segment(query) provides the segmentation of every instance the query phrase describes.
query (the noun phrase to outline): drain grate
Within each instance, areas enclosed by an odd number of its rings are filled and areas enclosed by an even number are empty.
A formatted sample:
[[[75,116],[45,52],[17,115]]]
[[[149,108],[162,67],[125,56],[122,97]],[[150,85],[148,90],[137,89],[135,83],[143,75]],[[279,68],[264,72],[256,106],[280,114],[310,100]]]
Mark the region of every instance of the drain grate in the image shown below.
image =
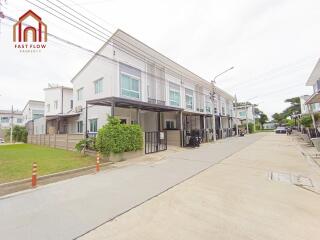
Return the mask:
[[[289,173],[273,172],[270,172],[269,177],[270,180],[295,185],[309,187],[313,187],[313,184],[311,179],[307,177],[300,175],[293,174]]]

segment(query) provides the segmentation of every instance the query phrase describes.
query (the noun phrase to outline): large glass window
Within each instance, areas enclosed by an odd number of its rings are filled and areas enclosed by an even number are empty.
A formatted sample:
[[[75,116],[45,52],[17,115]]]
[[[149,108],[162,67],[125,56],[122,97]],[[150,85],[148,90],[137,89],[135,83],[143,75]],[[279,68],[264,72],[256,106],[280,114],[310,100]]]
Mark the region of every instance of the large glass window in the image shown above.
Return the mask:
[[[77,124],[77,132],[79,133],[83,133],[83,121],[78,121]]]
[[[172,83],[170,83],[169,86],[169,104],[172,106],[180,106],[180,86]]]
[[[206,107],[205,105],[206,109],[206,112],[211,113],[211,107],[212,103],[211,100],[209,96],[207,96],[205,97],[206,101]]]
[[[77,100],[82,100],[83,98],[83,88],[81,88],[77,90]]]
[[[137,69],[124,64],[120,64],[120,82],[121,90],[120,92],[121,96],[132,98],[140,99],[140,87],[141,75],[141,71]]]
[[[185,89],[185,93],[186,107],[187,109],[191,109],[192,111],[193,107],[193,91],[189,89]]]
[[[95,81],[94,82],[94,88],[95,94],[98,94],[102,92],[103,88],[103,78],[99,79]]]
[[[9,117],[1,117],[1,122],[4,123],[9,123]]]
[[[91,119],[89,120],[90,124],[90,132],[97,132],[97,119]]]

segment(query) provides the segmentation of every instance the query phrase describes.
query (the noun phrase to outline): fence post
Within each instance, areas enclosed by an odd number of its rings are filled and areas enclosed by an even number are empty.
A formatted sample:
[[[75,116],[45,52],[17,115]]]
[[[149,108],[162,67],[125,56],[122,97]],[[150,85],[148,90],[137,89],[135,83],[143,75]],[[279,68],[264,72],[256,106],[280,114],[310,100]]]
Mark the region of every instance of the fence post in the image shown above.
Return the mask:
[[[56,134],[54,134],[54,148],[56,148]]]
[[[69,141],[68,132],[66,135],[66,150],[68,150],[68,139]]]
[[[37,185],[37,164],[34,162],[32,166],[32,187],[36,187]]]

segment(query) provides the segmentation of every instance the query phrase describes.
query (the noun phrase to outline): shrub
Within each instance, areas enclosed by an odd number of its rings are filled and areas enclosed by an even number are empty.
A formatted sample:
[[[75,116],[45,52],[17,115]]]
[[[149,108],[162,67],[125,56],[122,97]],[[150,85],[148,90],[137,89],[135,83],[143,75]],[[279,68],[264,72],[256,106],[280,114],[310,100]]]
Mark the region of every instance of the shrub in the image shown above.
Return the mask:
[[[86,138],[88,139],[83,139],[78,142],[75,146],[75,149],[80,152],[83,153],[84,153],[86,149],[90,149],[94,150],[95,149],[94,142],[95,144],[94,138]]]
[[[307,115],[305,116],[304,116],[300,119],[300,123],[305,127],[311,127],[312,121],[312,120],[311,116]]]
[[[253,133],[254,131],[254,124],[253,123],[249,123],[248,126],[249,129],[249,133]]]
[[[28,133],[26,127],[24,127],[16,125],[16,126],[13,127],[12,136],[12,140],[15,142],[22,142],[27,143],[27,139]],[[10,139],[11,130],[9,129],[8,129],[5,134],[5,137],[6,141],[9,141]]]
[[[100,152],[105,155],[109,155],[111,153],[122,153],[128,151],[135,151],[141,149],[143,145],[143,139],[141,127],[138,125],[133,124],[131,125],[121,124],[119,118],[115,117],[108,117],[108,123],[103,126],[98,132],[96,140],[96,149]]]

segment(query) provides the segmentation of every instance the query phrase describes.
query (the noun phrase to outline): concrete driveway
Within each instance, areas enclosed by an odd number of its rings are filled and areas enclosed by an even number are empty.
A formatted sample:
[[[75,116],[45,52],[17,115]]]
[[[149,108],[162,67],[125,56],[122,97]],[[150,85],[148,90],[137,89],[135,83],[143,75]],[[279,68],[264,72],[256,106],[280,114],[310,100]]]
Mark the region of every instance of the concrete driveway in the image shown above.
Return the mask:
[[[271,134],[266,134],[263,138],[203,172],[129,212],[105,224],[81,238],[81,240],[96,240],[101,239],[124,240],[161,240],[165,239],[176,240],[210,240],[214,239],[225,240],[229,239],[246,240],[315,240],[320,239],[320,194],[319,190],[320,176],[319,166],[313,164],[301,154],[301,150],[293,137]]]
[[[141,204],[215,164],[248,146],[263,137],[263,134],[255,134],[241,138],[232,138],[220,141],[214,144],[203,145],[199,148],[175,153],[158,162],[148,163],[139,163],[112,170],[104,171],[97,174],[84,176],[41,187],[34,190],[22,192],[15,195],[0,199],[0,227],[1,239],[43,240],[48,239],[71,239],[76,238]],[[222,183],[212,181],[211,186],[218,186]]]

